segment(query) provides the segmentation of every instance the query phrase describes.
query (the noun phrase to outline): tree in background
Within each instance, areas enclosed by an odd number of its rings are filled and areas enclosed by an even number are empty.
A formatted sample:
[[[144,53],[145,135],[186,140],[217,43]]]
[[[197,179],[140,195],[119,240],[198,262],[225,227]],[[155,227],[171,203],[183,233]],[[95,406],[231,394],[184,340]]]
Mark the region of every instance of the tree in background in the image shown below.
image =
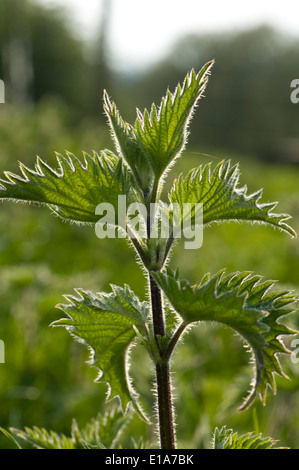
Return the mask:
[[[6,83],[10,101],[19,104],[36,103],[46,96],[58,96],[71,106],[85,108],[90,104],[87,98],[91,80],[90,68],[84,56],[83,43],[72,34],[67,24],[67,20],[59,9],[47,9],[26,0],[2,0],[0,6],[1,27],[0,32],[0,74]]]
[[[5,82],[8,101],[18,104],[35,104],[45,97],[57,97],[72,109],[72,122],[95,117],[97,126],[101,117],[98,112],[101,106],[100,89],[107,88],[127,112],[128,119],[133,117],[134,110],[133,101],[141,109],[156,101],[167,86],[174,87],[186,70],[199,67],[211,57],[215,59],[215,69],[218,80],[210,83],[212,99],[203,103],[201,116],[195,116],[196,131],[190,140],[190,145],[196,147],[200,145],[202,151],[218,148],[228,151],[248,152],[269,159],[289,160],[298,159],[297,122],[298,107],[290,99],[292,80],[297,77],[298,40],[286,36],[267,26],[247,31],[222,34],[192,35],[180,39],[165,60],[148,70],[141,77],[133,71],[129,77],[117,72],[117,66],[110,67],[109,56],[108,31],[111,18],[111,1],[103,2],[98,34],[92,44],[87,44],[70,30],[70,19],[64,15],[60,9],[48,9],[27,0],[2,0],[0,6],[0,76]],[[89,47],[89,56],[84,53]],[[289,152],[291,145],[295,150]]]
[[[140,88],[134,84],[134,93],[142,89],[144,93],[139,95],[140,107],[146,106],[159,95],[165,84],[170,86],[177,81],[182,73],[192,67],[197,67],[211,57],[215,58],[215,71],[218,80],[211,79],[210,84],[212,98],[203,103],[200,117],[194,117],[201,120],[195,124],[197,130],[189,142],[195,146],[201,145],[245,152],[251,152],[270,158],[274,157],[274,150],[281,146],[286,150],[285,141],[298,136],[298,108],[290,100],[290,83],[298,74],[298,40],[286,36],[267,26],[263,26],[252,30],[225,34],[191,35],[180,39],[163,63],[159,64],[140,80]],[[286,154],[282,153],[279,157],[281,161]]]

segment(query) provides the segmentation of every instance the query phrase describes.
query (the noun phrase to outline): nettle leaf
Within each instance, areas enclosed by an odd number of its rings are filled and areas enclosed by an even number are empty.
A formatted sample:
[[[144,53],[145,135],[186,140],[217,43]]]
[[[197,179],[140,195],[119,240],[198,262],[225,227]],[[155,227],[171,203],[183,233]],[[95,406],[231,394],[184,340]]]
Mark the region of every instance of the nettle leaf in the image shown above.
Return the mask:
[[[108,411],[103,415],[99,414],[88,422],[83,428],[79,428],[77,421],[73,419],[70,436],[68,436],[49,430],[35,426],[33,428],[25,427],[24,430],[13,428],[9,429],[15,436],[20,438],[25,441],[33,447],[39,449],[106,449],[115,448],[119,436],[124,427],[129,421],[131,417],[130,414],[123,415],[122,410],[115,407],[112,410]],[[19,448],[21,448],[17,441],[6,431],[0,428],[4,433],[10,437]]]
[[[241,335],[252,351],[256,368],[256,373],[251,392],[241,408],[243,410],[250,406],[258,393],[265,404],[266,394],[268,385],[276,392],[274,373],[285,377],[277,357],[277,353],[289,353],[279,336],[296,333],[286,326],[278,323],[279,318],[293,311],[291,304],[296,301],[295,295],[288,291],[272,292],[273,281],[262,281],[261,276],[254,275],[250,272],[238,272],[226,275],[224,270],[211,277],[206,274],[200,284],[192,286],[188,281],[179,279],[177,274],[169,270],[165,273],[151,273],[165,294],[174,309],[179,313],[186,325],[202,321],[210,321],[226,325],[230,327]]]
[[[54,169],[38,157],[34,170],[20,163],[21,177],[10,172],[5,172],[6,180],[0,178],[0,199],[9,199],[15,201],[22,201],[50,207],[54,213],[63,219],[84,223],[95,223],[99,220],[95,212],[96,206],[102,202],[110,202],[117,211],[118,195],[129,195],[132,184],[132,179],[128,169],[123,166],[123,161],[109,151],[102,151],[99,155],[95,153],[91,155],[84,153],[83,163],[75,156],[69,153],[65,156],[56,154],[58,168]]]
[[[206,86],[208,77],[213,61],[204,64],[204,67],[196,74],[194,69],[187,75],[181,87],[180,83],[172,94],[168,89],[166,96],[162,98],[161,104],[158,109],[153,103],[150,114],[146,108],[143,114],[138,111],[138,116],[135,122],[136,136],[141,149],[148,160],[156,176],[160,177],[173,160],[179,156],[185,147],[188,135],[187,129],[195,107],[201,97]]]
[[[40,449],[74,449],[76,448],[71,438],[66,436],[63,434],[59,434],[53,431],[49,431],[43,428],[35,426],[32,428],[26,427],[22,430],[11,428],[10,431],[15,435],[20,438],[24,440],[35,448]]]
[[[148,312],[148,303],[140,301],[127,285],[123,288],[113,285],[111,294],[102,293],[96,294],[79,289],[75,290],[80,297],[66,296],[70,303],[57,305],[69,316],[54,322],[52,326],[64,326],[72,336],[90,348],[92,355],[89,364],[101,370],[96,381],[108,382],[108,389],[107,400],[118,396],[125,412],[130,401],[141,415],[142,413],[137,402],[138,394],[132,389],[128,373],[128,352],[136,336],[135,327],[143,331]]]
[[[123,429],[128,423],[132,416],[128,412],[125,416],[119,407],[114,407],[113,409],[105,412],[104,415],[98,414],[96,418],[92,418],[83,428],[79,428],[77,421],[74,419],[72,423],[72,427],[71,432],[72,440],[76,448],[91,448],[89,449],[99,448],[106,449],[115,448],[119,437]]]
[[[262,195],[262,189],[250,195],[247,194],[247,187],[238,187],[240,174],[238,165],[232,166],[230,161],[221,161],[211,172],[211,163],[199,167],[190,171],[184,179],[181,174],[174,184],[169,195],[170,202],[178,204],[181,208],[181,213],[184,204],[190,204],[194,208],[196,203],[203,203],[203,223],[207,224],[229,220],[239,220],[265,223],[273,226],[288,233],[293,237],[296,237],[296,233],[285,221],[291,217],[287,214],[276,214],[271,211],[276,207],[277,202],[271,203],[260,203],[260,199]]]
[[[181,87],[179,83],[173,94],[168,90],[158,109],[154,103],[149,114],[146,108],[143,114],[137,109],[137,118],[135,122],[135,127],[125,121],[121,116],[114,102],[110,100],[106,90],[104,94],[104,109],[118,153],[128,164],[132,170],[138,185],[144,190],[150,187],[154,179],[160,177],[168,166],[179,156],[185,147],[188,134],[187,129],[195,107],[203,93],[213,61],[206,64],[197,74],[192,70],[186,77]]]
[[[147,160],[140,148],[136,135],[136,129],[122,118],[116,106],[115,102],[111,101],[106,91],[104,91],[104,109],[116,148],[119,156],[125,160],[131,169],[135,177],[137,183],[141,189],[145,190],[151,185],[154,178],[154,173],[149,165]]]
[[[270,437],[265,437],[260,433],[250,432],[239,436],[237,432],[235,432],[231,429],[227,429],[225,425],[220,429],[216,428],[213,435],[212,444],[212,449],[276,449],[280,449],[276,445],[277,441]]]

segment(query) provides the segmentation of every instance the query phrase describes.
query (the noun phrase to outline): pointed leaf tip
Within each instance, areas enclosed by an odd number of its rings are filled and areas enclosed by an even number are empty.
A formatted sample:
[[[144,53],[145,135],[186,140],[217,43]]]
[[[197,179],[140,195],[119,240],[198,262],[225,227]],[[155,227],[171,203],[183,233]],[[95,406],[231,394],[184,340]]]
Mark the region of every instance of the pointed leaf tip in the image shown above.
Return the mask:
[[[141,149],[148,160],[156,176],[160,177],[170,164],[179,156],[186,146],[187,140],[187,128],[192,117],[194,109],[205,88],[209,72],[213,64],[213,61],[209,62],[196,74],[194,70],[187,74],[181,87],[180,83],[172,94],[168,89],[165,96],[162,99],[158,111],[149,114],[146,109],[143,114],[139,113],[136,123],[136,138]]]

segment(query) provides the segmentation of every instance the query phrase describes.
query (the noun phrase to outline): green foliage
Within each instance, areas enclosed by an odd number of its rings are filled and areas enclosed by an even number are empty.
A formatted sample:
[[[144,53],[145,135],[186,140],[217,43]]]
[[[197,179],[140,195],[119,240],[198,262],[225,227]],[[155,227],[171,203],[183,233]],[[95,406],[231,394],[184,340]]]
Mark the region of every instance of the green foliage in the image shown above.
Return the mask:
[[[275,446],[277,441],[274,440],[270,437],[263,437],[261,433],[250,432],[240,436],[235,432],[231,429],[227,429],[225,426],[220,429],[216,428],[213,435],[212,446],[213,449],[270,449],[277,448]]]
[[[168,90],[167,94],[162,100],[159,109],[153,104],[150,113],[146,109],[143,114],[138,113],[138,117],[135,123],[137,137],[137,141],[142,151],[148,160],[156,176],[160,177],[173,160],[180,155],[186,146],[187,138],[187,128],[193,113],[195,107],[205,88],[209,72],[213,64],[213,60],[204,65],[204,66],[197,75],[193,69],[186,77],[182,86],[179,84],[173,94]]]
[[[2,0],[0,7],[0,51],[7,51],[5,60],[0,60],[0,76],[5,78],[7,97],[7,102],[13,102],[21,107],[42,102],[48,96],[52,101],[58,98],[72,109],[73,120],[78,112],[90,113],[94,111],[88,99],[90,87],[93,86],[95,67],[90,65],[84,55],[84,46],[81,40],[71,31],[69,18],[61,8],[52,8],[27,0]],[[18,64],[19,70],[17,83],[14,77],[14,67]],[[23,59],[22,65],[18,60],[19,54]]]
[[[39,449],[73,449],[75,448],[71,439],[62,434],[59,434],[53,431],[47,431],[46,429],[35,426],[32,429],[27,427],[23,431],[16,429],[10,429],[16,436],[25,440],[29,443],[35,447]]]
[[[127,162],[133,171],[137,182],[143,190],[147,190],[155,178],[159,179],[164,172],[174,159],[178,157],[185,148],[187,141],[187,128],[195,107],[205,88],[209,72],[214,62],[208,62],[197,75],[193,69],[186,77],[182,86],[179,84],[173,94],[168,90],[158,109],[154,103],[149,114],[146,108],[143,114],[138,110],[134,127],[123,120],[114,102],[110,100],[106,91],[104,94],[104,108],[118,152]]]
[[[114,406],[111,411],[107,411],[103,414],[99,414],[89,422],[80,430],[76,420],[73,420],[72,427],[72,439],[76,442],[76,446],[79,447],[82,445],[86,448],[86,446],[93,448],[100,445],[103,448],[110,449],[118,447],[121,434],[128,424],[132,417],[130,413],[124,415],[121,408]]]
[[[297,63],[296,52],[299,46],[298,38],[287,31],[274,28],[269,25],[261,25],[253,28],[221,31],[212,33],[192,32],[178,40],[166,58],[141,77],[133,86],[127,87],[126,92],[131,99],[137,99],[140,107],[146,106],[163,93],[165,84],[173,86],[180,80],[186,69],[193,67],[198,71],[204,62],[212,58],[216,61],[208,88],[208,99],[204,101],[203,112],[195,115],[193,123],[194,129],[189,138],[189,144],[195,151],[208,153],[218,157],[220,153],[231,156],[234,152],[245,155],[251,160],[256,157],[273,162],[287,163],[298,162],[298,147],[294,145],[298,135],[297,117],[298,106],[293,106],[289,98],[291,93],[290,84],[293,77],[297,77]]]
[[[104,107],[116,146],[118,157],[108,150],[92,156],[85,154],[83,163],[68,152],[67,157],[57,156],[58,170],[38,158],[34,171],[21,164],[22,177],[5,171],[6,180],[1,180],[0,198],[46,205],[62,219],[89,224],[97,222],[96,206],[101,202],[110,202],[116,210],[119,195],[127,196],[127,202],[141,202],[147,210],[144,239],[135,239],[131,231],[127,234],[138,255],[149,284],[151,302],[143,301],[126,285],[123,289],[113,284],[111,293],[94,293],[84,289],[76,289],[76,296],[66,296],[69,303],[57,305],[68,317],[53,322],[52,326],[64,326],[74,338],[88,347],[92,355],[90,364],[99,370],[98,380],[108,384],[107,399],[119,397],[123,414],[127,413],[131,402],[139,415],[144,417],[137,392],[132,387],[132,375],[129,365],[129,354],[136,343],[144,347],[156,367],[157,401],[161,444],[163,448],[174,448],[174,427],[171,403],[171,387],[168,370],[170,358],[185,329],[196,323],[210,322],[224,324],[240,334],[252,350],[256,365],[256,376],[252,391],[241,409],[247,408],[259,393],[264,403],[268,384],[275,391],[274,373],[284,376],[276,354],[290,352],[279,337],[292,334],[294,330],[280,323],[281,317],[291,312],[295,297],[288,289],[272,292],[273,281],[262,281],[261,277],[247,271],[225,275],[223,269],[213,276],[205,275],[197,286],[179,279],[177,271],[164,270],[169,260],[174,240],[171,236],[167,239],[151,237],[153,231],[161,222],[158,217],[151,221],[148,215],[152,202],[164,206],[160,198],[166,171],[186,147],[187,128],[196,105],[203,92],[212,62],[208,62],[197,75],[193,70],[186,76],[183,86],[178,85],[174,93],[167,92],[158,110],[154,104],[150,111],[139,112],[134,127],[125,123],[114,104],[104,92]],[[277,203],[260,203],[261,191],[248,195],[246,187],[239,188],[239,170],[228,162],[220,162],[211,173],[209,165],[199,167],[175,181],[169,195],[170,202],[181,205],[203,203],[204,225],[225,220],[237,220],[265,223],[295,236],[295,231],[285,223],[289,215],[271,213]],[[101,435],[101,428],[95,422],[83,431],[74,423],[71,437],[35,426],[20,432],[19,436],[38,446],[100,448],[112,446],[112,441]],[[163,291],[171,306],[162,298]],[[144,445],[142,440],[136,443],[136,447]]]
[[[197,203],[202,203],[204,208],[203,215],[203,223],[206,224],[230,220],[238,220],[252,222],[260,222],[270,224],[277,228],[288,232],[291,236],[295,237],[297,232],[284,222],[291,217],[287,214],[275,214],[271,212],[278,203],[259,203],[262,193],[262,189],[250,195],[247,195],[247,187],[238,188],[240,174],[238,165],[231,166],[230,161],[221,161],[211,172],[211,164],[199,167],[190,171],[185,178],[181,176],[175,181],[170,193],[169,198],[172,203],[178,203],[183,209],[183,204],[189,203],[193,205]]]
[[[112,136],[119,156],[125,160],[131,169],[138,185],[145,191],[151,183],[152,185],[154,174],[153,176],[153,171],[148,164],[147,160],[141,151],[136,138],[136,131],[133,126],[124,121],[120,115],[115,103],[111,101],[106,91],[104,91],[104,110],[108,118],[108,123],[110,127]]]
[[[104,151],[99,155],[95,154],[91,156],[85,153],[83,163],[73,155],[69,154],[65,157],[57,154],[58,169],[54,170],[38,157],[35,170],[28,169],[25,165],[20,164],[22,178],[10,172],[5,172],[7,180],[0,180],[0,197],[15,201],[24,201],[28,203],[35,203],[49,206],[55,214],[64,219],[84,223],[96,223],[98,217],[95,213],[96,206],[102,202],[110,201],[117,211],[118,195],[124,194],[129,195],[130,191],[130,176],[119,159],[109,151]]]
[[[58,306],[70,317],[53,322],[53,326],[65,326],[75,338],[81,341],[92,349],[92,357],[90,364],[100,369],[98,380],[108,382],[109,386],[108,398],[111,399],[118,395],[120,399],[125,412],[129,402],[133,402],[136,409],[141,413],[136,402],[136,394],[131,386],[127,372],[128,367],[127,360],[128,349],[136,335],[133,325],[143,329],[148,315],[148,304],[140,301],[128,286],[121,288],[117,286],[112,286],[113,293],[109,294],[102,293],[97,295],[78,289],[79,298],[72,296],[66,296],[71,303]]]
[[[275,391],[274,373],[284,376],[276,355],[276,353],[290,353],[279,338],[282,335],[295,334],[291,329],[276,322],[280,317],[293,311],[290,305],[294,303],[297,298],[289,291],[269,292],[274,281],[267,281],[261,282],[261,277],[248,272],[236,273],[225,275],[221,272],[211,277],[207,274],[198,285],[191,285],[188,281],[179,279],[177,273],[167,272],[169,273],[152,273],[155,279],[167,297],[173,307],[181,316],[186,326],[192,323],[207,321],[220,323],[230,327],[242,336],[253,350],[256,367],[256,376],[252,391],[241,409],[245,409],[252,403],[258,391],[264,403],[268,384]]]
[[[123,428],[131,417],[128,415],[124,416],[121,410],[114,408],[111,412],[106,412],[103,416],[100,414],[89,422],[81,429],[74,418],[71,429],[71,437],[35,426],[32,428],[26,427],[22,430],[11,428],[11,432],[17,437],[23,440],[32,447],[39,449],[104,449],[116,448],[118,438]],[[18,442],[11,436],[16,444],[20,448]]]

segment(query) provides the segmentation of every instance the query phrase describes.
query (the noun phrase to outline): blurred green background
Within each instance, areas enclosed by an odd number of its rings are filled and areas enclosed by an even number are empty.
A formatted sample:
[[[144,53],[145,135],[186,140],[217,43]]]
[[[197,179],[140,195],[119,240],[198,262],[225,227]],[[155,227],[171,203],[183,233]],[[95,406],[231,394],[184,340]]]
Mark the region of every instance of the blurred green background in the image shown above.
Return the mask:
[[[57,9],[50,10],[27,0],[0,0],[0,76],[5,82],[6,103],[0,105],[0,170],[18,171],[18,159],[32,167],[37,154],[52,165],[55,161],[55,151],[62,153],[67,150],[77,155],[112,146],[101,108],[101,91],[105,87],[116,102],[124,118],[130,122],[135,116],[135,108],[149,107],[154,100],[157,104],[169,85],[171,91],[191,67],[198,69],[209,59],[215,58],[215,65],[206,92],[192,123],[188,149],[169,175],[167,183],[171,184],[174,176],[200,164],[230,158],[233,163],[240,162],[242,184],[247,184],[250,193],[264,187],[264,201],[279,201],[278,210],[293,215],[292,225],[299,232],[299,171],[298,117],[299,107],[290,101],[290,83],[298,74],[298,40],[286,36],[268,26],[231,34],[194,35],[180,39],[167,56],[142,74],[123,74],[111,67],[106,49],[104,22],[97,39],[87,47],[69,28],[68,19]],[[106,385],[93,383],[98,373],[86,364],[90,353],[73,341],[64,330],[48,326],[62,314],[54,306],[63,301],[63,294],[71,294],[76,287],[97,291],[108,290],[110,283],[122,285],[127,282],[142,299],[146,298],[146,282],[131,250],[124,240],[98,240],[92,228],[69,225],[54,217],[45,209],[3,202],[0,213],[0,338],[5,342],[5,363],[0,365],[0,426],[6,428],[36,425],[68,434],[73,416],[82,425],[105,408]],[[238,408],[247,392],[253,373],[248,354],[239,338],[228,329],[203,325],[190,332],[175,354],[173,362],[173,375],[179,446],[189,448],[209,447],[212,429],[225,424],[240,432],[259,431],[278,439],[282,445],[299,448],[299,365],[286,358],[280,359],[290,380],[279,379],[276,398],[269,390],[266,408],[257,402],[247,411],[239,413]],[[184,250],[180,243],[174,250],[172,266],[179,265],[181,274],[196,282],[208,271],[214,273],[226,266],[228,271],[252,270],[268,279],[278,279],[278,287],[299,290],[299,242],[266,226],[230,223],[205,229],[203,247],[197,251]],[[153,406],[151,365],[138,345],[131,353],[131,371],[144,408],[150,413]],[[123,446],[130,445],[130,435],[152,441],[152,430],[134,416],[122,440]],[[299,329],[299,313],[287,319],[289,324]],[[0,448],[6,448],[12,445],[5,436],[0,436]]]

